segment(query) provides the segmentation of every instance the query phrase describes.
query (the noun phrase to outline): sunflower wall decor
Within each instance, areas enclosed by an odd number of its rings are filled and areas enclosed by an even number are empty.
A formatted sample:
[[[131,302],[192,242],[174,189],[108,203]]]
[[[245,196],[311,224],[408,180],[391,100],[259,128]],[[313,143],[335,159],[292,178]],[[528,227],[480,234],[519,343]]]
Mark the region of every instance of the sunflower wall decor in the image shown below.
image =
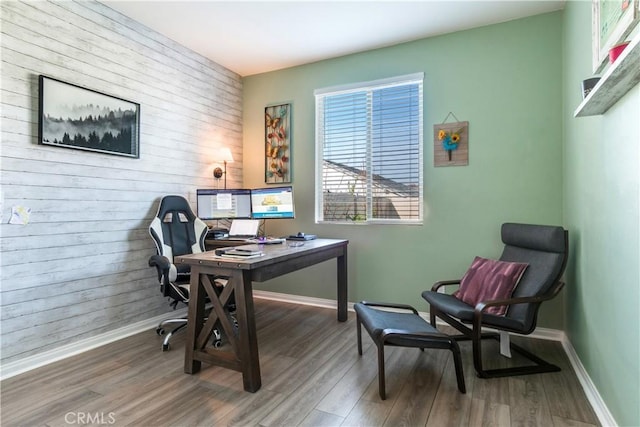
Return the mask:
[[[291,182],[291,108],[291,104],[283,104],[281,105],[270,106],[265,108],[265,183],[284,183]]]
[[[463,122],[442,123],[434,125],[434,166],[455,166],[468,165],[468,131],[469,125],[468,121]]]

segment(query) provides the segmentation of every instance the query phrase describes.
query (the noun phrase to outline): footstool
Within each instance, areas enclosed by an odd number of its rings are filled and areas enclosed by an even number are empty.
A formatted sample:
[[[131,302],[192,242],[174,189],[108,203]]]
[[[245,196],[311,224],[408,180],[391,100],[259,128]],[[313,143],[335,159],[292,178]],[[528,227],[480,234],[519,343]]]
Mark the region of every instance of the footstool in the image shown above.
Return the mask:
[[[447,349],[452,352],[456,373],[458,388],[461,393],[466,393],[463,371],[459,347],[454,338],[440,332],[421,317],[419,315],[416,309],[408,305],[388,303],[378,303],[362,301],[354,305],[357,321],[357,334],[358,354],[362,355],[361,325],[365,328],[378,348],[378,369],[379,393],[382,400],[386,400],[385,385],[384,360],[384,345],[392,346],[415,347],[422,350],[426,348]],[[402,312],[377,309],[373,307],[379,307],[396,310],[403,310]]]

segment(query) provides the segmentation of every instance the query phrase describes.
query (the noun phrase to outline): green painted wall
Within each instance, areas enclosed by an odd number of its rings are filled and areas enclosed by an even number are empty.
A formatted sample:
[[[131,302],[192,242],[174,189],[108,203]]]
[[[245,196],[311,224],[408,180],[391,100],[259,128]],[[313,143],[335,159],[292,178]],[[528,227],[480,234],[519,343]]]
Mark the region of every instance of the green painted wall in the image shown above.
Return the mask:
[[[640,274],[640,214],[639,209],[640,185],[640,85],[636,86],[603,116],[573,118],[573,112],[581,100],[580,81],[591,76],[591,2],[567,2],[563,17],[564,71],[563,109],[565,150],[564,157],[564,221],[572,236],[573,254],[567,269],[568,287],[565,295],[567,303],[567,333],[579,357],[617,423],[626,426],[640,425]]]
[[[263,143],[263,113],[265,105],[288,102],[293,104],[293,179],[298,217],[293,221],[268,221],[267,232],[278,236],[301,230],[327,237],[350,239],[349,264],[350,302],[363,299],[405,302],[427,309],[418,294],[437,280],[461,277],[474,255],[498,256],[500,246],[498,228],[505,221],[563,224],[570,230],[571,258],[566,272],[567,287],[559,299],[542,307],[540,325],[565,330],[579,357],[618,425],[640,426],[640,309],[640,183],[640,85],[634,88],[604,116],[574,119],[573,112],[581,100],[580,81],[591,75],[591,10],[589,2],[567,2],[565,11],[495,25],[244,78],[244,184],[251,187],[264,186]],[[314,163],[314,89],[421,71],[425,72],[425,220],[423,226],[334,226],[313,224]],[[470,123],[470,165],[465,167],[433,168],[432,128],[450,112]],[[327,263],[259,285],[259,289],[325,298],[335,298],[333,263]]]
[[[476,254],[496,258],[500,253],[499,225],[507,221],[560,224],[562,220],[562,14],[558,12],[433,38],[244,78],[244,185],[250,187],[264,186],[264,107],[270,104],[292,102],[293,138],[292,159],[297,215],[296,220],[272,220],[267,223],[267,234],[282,235],[302,231],[328,237],[349,239],[349,301],[366,299],[412,303],[425,312],[428,307],[419,294],[438,280],[461,277]],[[425,217],[423,226],[318,225],[314,223],[314,89],[405,74],[424,71],[424,155]],[[451,110],[459,119],[470,123],[470,165],[463,167],[433,167],[433,124],[441,123]],[[324,298],[335,298],[335,262],[323,264],[258,285],[258,289]],[[539,324],[546,327],[563,329],[563,304],[561,298],[542,307]]]

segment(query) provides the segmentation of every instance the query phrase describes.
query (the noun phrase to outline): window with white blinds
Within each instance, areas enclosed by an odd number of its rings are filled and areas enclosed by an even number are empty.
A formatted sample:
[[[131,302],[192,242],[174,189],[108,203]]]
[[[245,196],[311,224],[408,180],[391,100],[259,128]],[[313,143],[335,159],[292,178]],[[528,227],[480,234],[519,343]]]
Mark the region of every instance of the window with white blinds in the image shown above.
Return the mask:
[[[352,85],[315,90],[316,104],[316,222],[345,223],[421,223],[423,216],[423,188],[422,181],[423,159],[423,73]]]

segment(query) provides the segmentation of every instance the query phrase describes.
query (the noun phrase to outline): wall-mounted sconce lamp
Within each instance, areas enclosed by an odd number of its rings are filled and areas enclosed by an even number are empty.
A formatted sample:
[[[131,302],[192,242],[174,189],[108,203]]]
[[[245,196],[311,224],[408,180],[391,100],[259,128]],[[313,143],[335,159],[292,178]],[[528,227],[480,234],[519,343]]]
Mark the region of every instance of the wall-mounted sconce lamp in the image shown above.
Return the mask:
[[[233,162],[233,157],[230,149],[225,147],[220,149],[217,156],[217,160],[223,162],[224,166],[224,171],[221,167],[216,167],[213,172],[214,178],[219,179],[224,175],[224,187],[226,190],[226,169],[227,163]]]

